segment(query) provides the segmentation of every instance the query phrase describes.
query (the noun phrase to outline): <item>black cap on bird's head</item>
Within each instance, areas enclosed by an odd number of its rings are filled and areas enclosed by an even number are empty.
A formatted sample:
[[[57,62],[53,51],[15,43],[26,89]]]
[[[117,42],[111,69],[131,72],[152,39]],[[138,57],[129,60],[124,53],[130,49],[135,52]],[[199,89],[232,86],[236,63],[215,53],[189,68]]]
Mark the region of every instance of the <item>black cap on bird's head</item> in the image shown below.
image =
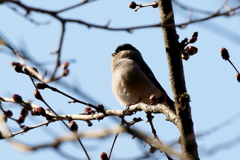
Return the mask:
[[[126,43],[121,45],[120,45],[116,48],[115,52],[112,53],[112,55],[113,57],[120,52],[124,50],[138,50],[130,44]]]

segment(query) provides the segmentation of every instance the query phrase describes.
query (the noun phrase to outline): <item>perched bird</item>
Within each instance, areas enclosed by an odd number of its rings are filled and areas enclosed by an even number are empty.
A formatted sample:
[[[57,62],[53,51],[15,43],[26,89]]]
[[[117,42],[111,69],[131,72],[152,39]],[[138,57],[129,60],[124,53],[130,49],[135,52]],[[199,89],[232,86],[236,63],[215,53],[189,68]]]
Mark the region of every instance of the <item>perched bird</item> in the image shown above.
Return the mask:
[[[122,44],[116,48],[115,52],[112,53],[113,59],[111,64],[112,76],[112,89],[115,96],[121,105],[125,107],[134,104],[141,102],[145,104],[150,104],[150,96],[153,95],[157,97],[165,96],[163,103],[166,103],[168,107],[174,110],[174,103],[168,96],[165,91],[156,79],[153,73],[143,59],[141,53],[134,47],[130,44]]]

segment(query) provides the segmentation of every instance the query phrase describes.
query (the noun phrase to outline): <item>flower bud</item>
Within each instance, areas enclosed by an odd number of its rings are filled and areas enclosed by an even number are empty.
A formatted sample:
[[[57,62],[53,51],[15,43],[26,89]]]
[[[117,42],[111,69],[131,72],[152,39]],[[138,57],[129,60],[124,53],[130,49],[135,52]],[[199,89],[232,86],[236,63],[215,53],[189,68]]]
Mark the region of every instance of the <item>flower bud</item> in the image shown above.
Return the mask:
[[[24,123],[25,119],[25,117],[23,117],[20,115],[17,121],[19,124]]]
[[[67,76],[69,74],[69,70],[68,69],[64,69],[62,74],[63,76]]]
[[[182,59],[186,60],[186,62],[189,58],[190,57],[188,52],[187,51],[183,51],[182,54]]]
[[[236,76],[238,81],[239,83],[240,81],[240,74],[239,72]]]
[[[95,107],[97,107],[96,110],[98,113],[101,112],[105,111],[104,110],[104,106],[101,104],[97,106]]]
[[[158,149],[156,147],[152,146],[151,146],[149,150],[149,153],[156,153],[154,152]]]
[[[71,131],[73,131],[77,132],[78,130],[78,126],[76,122],[72,120],[72,121],[69,122]]]
[[[69,62],[66,62],[61,65],[61,66],[63,69],[67,69],[69,65]]]
[[[13,100],[17,103],[22,103],[23,101],[21,96],[17,94],[14,94],[12,98],[13,98]]]
[[[36,115],[38,115],[37,108],[32,108],[31,113],[33,116]]]
[[[136,8],[137,4],[133,1],[129,3],[129,8],[134,9]]]
[[[187,47],[186,47],[185,51],[186,51],[190,54],[188,55],[193,55],[197,53],[198,52],[198,48],[197,48],[193,46],[189,46]]]
[[[150,103],[153,104],[157,103],[157,97],[154,95],[156,94],[152,94],[150,97]]]
[[[93,109],[89,107],[85,107],[84,112],[84,113],[88,115],[95,114],[95,110],[91,110]]]
[[[44,108],[42,107],[38,107],[37,110],[40,115],[45,116],[46,116],[46,113]]]
[[[4,115],[8,118],[12,117],[13,114],[11,110],[6,110],[5,112],[4,110]]]
[[[24,118],[28,116],[28,110],[24,108],[23,107],[20,113],[20,117],[21,116]]]
[[[157,8],[158,6],[158,2],[156,1],[154,1],[152,6],[153,8]]]
[[[19,73],[23,73],[23,69],[22,71],[23,68],[21,64],[17,62],[11,62],[12,66],[13,66],[15,71]]]
[[[229,60],[230,56],[227,49],[225,48],[221,48],[220,51],[221,55],[224,60]]]
[[[42,101],[43,99],[41,95],[38,90],[34,90],[34,94],[35,98]]]
[[[103,152],[102,152],[100,156],[100,159],[103,160],[109,160],[107,153]]]
[[[36,83],[36,88],[39,89],[44,89],[48,87],[48,85],[44,83],[38,83],[37,85]]]
[[[193,37],[198,37],[198,32],[194,32],[192,36]]]
[[[189,41],[189,43],[195,43],[197,41],[197,37],[192,37]]]
[[[93,125],[91,121],[87,121],[88,127],[91,127]]]

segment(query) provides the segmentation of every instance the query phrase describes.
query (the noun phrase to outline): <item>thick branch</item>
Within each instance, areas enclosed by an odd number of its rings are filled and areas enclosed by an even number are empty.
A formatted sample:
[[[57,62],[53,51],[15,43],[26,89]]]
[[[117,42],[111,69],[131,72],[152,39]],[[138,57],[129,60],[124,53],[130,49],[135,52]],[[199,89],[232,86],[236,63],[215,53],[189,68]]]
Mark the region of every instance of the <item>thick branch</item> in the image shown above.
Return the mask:
[[[191,118],[191,109],[188,101],[182,101],[185,99],[181,97],[186,93],[186,89],[183,68],[182,63],[180,46],[178,41],[176,32],[175,27],[163,27],[162,29],[164,38],[165,46],[170,72],[170,80],[173,93],[175,102],[176,112],[179,119],[179,126],[178,126],[180,133],[182,153],[182,159],[192,159],[197,160],[199,159],[198,155],[197,144],[195,138],[192,119]],[[175,26],[174,17],[174,13],[172,7],[171,0],[158,0],[159,7],[161,15],[161,19],[163,26],[168,25]]]

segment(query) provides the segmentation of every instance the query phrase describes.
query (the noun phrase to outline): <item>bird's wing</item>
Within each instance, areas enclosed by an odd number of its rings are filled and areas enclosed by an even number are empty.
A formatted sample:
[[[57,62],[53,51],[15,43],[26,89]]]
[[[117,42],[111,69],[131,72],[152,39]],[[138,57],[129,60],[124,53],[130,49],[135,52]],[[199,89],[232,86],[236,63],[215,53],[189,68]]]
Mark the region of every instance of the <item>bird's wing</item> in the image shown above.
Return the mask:
[[[142,57],[143,56],[134,56],[137,54],[132,54],[131,58],[130,56],[129,58],[133,60],[138,64],[141,69],[152,82],[161,92],[166,93],[162,86],[159,83],[155,77],[153,73]],[[139,54],[141,54],[140,51]],[[136,52],[135,50],[134,52]]]
[[[137,61],[137,63],[141,69],[151,81],[162,93],[166,93],[166,92],[160,84],[155,77],[153,73],[142,57],[143,56],[134,56],[137,54],[132,54],[131,58],[130,56],[129,58],[135,61],[136,63]],[[172,101],[168,95],[167,96],[166,102],[168,103],[168,104],[170,108],[174,109],[174,102]],[[140,51],[139,54],[141,54]]]

